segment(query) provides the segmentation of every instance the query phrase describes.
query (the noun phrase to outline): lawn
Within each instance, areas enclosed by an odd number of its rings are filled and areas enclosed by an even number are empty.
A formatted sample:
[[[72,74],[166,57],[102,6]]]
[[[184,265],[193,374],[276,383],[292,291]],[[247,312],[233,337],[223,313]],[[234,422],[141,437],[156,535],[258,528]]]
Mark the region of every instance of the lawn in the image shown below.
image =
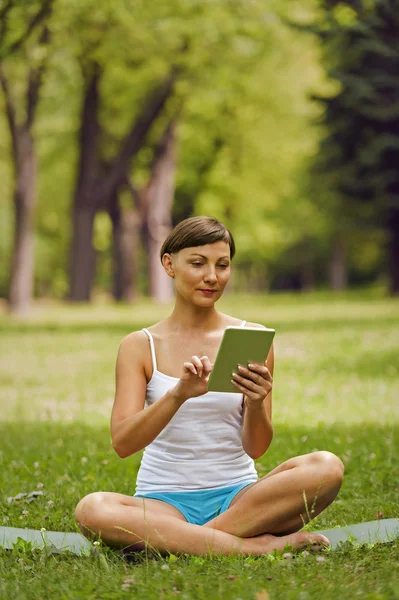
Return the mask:
[[[322,448],[336,453],[346,465],[345,481],[337,500],[306,528],[323,529],[382,518],[399,517],[399,302],[371,294],[319,295],[281,295],[225,298],[219,309],[276,328],[276,361],[273,416],[275,435],[269,451],[256,464],[261,476],[289,457]],[[170,307],[159,307],[143,302],[133,307],[98,304],[87,308],[38,303],[26,322],[0,315],[1,344],[0,499],[0,525],[75,532],[74,507],[82,495],[99,489],[133,494],[140,455],[120,460],[110,445],[109,417],[113,399],[115,358],[120,340],[130,331],[150,324],[168,314]],[[140,555],[134,564],[121,557],[119,552],[100,547],[94,556],[82,558],[67,554],[56,556],[17,545],[13,551],[0,550],[0,599],[74,598],[79,599],[156,598],[262,600],[282,598],[342,598],[399,599],[399,542],[389,544],[359,547],[349,543],[319,556],[299,554],[287,559],[278,554],[259,558],[186,557],[153,560]],[[20,492],[43,491],[32,503],[6,500]]]

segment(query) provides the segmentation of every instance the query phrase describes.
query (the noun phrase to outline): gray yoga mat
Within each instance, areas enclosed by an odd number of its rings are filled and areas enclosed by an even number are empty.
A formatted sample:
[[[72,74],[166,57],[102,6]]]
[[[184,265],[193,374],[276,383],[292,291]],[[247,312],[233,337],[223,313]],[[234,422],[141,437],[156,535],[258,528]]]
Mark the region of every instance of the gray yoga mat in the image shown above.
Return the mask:
[[[89,555],[93,547],[91,543],[79,533],[69,533],[6,527],[0,527],[0,546],[11,550],[19,538],[32,543],[33,547],[43,548],[47,546],[55,555],[67,550],[78,555]],[[316,532],[326,536],[331,543],[331,549],[337,548],[341,542],[350,541],[356,544],[373,543],[386,543],[399,538],[399,518],[384,519]]]
[[[78,555],[89,555],[93,546],[84,536],[78,533],[72,533],[48,531],[42,531],[38,530],[8,527],[0,527],[0,545],[7,549],[12,549],[14,544],[21,538],[27,542],[31,542],[33,547],[41,548],[48,547],[52,553],[57,554],[67,550]]]
[[[329,540],[331,544],[331,549],[338,547],[341,542],[352,541],[357,544],[372,543],[386,543],[399,538],[399,518],[393,518],[391,519],[384,519],[326,530],[322,530],[317,532],[326,536]]]

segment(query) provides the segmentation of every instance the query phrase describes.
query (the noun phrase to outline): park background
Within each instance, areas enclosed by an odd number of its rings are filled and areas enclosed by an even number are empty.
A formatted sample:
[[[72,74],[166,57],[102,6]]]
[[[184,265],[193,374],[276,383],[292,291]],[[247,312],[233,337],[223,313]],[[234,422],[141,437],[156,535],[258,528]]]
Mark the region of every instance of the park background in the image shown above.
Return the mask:
[[[212,214],[233,230],[238,246],[232,290],[266,291],[375,286],[392,295],[399,294],[399,144],[398,23],[396,2],[308,2],[216,1],[123,2],[50,0],[30,3],[3,0],[0,16],[0,85],[1,89],[0,154],[0,297],[9,299],[12,312],[27,312],[32,296],[85,302],[99,296],[130,302],[146,294],[162,302],[172,298],[171,282],[164,275],[157,253],[172,225],[193,214]]]
[[[119,343],[127,333],[166,317],[173,304],[173,288],[161,269],[158,249],[174,224],[191,215],[208,214],[221,219],[234,233],[237,246],[232,279],[219,307],[227,313],[277,328],[274,409],[275,437],[269,452],[256,463],[260,476],[293,455],[326,448],[342,457],[347,474],[338,500],[308,527],[318,529],[398,516],[399,330],[399,7],[398,1],[264,0],[121,0],[111,3],[101,0],[0,0],[0,329],[1,333],[0,524],[74,531],[73,507],[84,494],[100,489],[132,494],[140,456],[119,460],[109,441],[109,417],[113,399],[114,365]],[[0,551],[0,598],[118,598],[128,594],[151,598],[292,598],[335,597],[399,598],[399,555],[396,543],[359,549],[350,545],[316,562],[316,557],[248,559],[173,558],[130,565],[103,548],[92,558],[38,556],[23,544],[11,553]],[[44,492],[30,503],[16,495],[34,490]]]

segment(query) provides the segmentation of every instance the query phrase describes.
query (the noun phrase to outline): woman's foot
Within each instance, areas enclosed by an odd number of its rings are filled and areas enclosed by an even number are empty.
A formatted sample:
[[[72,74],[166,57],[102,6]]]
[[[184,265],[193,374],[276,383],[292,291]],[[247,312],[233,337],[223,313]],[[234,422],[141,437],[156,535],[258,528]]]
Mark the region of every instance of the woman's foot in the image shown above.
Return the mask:
[[[315,552],[320,551],[331,545],[330,542],[324,535],[305,531],[301,531],[283,536],[277,536],[269,534],[260,535],[254,538],[248,539],[248,553],[257,555],[261,555],[271,553],[275,550],[282,551],[288,546],[289,546],[295,550],[298,550],[306,548]]]

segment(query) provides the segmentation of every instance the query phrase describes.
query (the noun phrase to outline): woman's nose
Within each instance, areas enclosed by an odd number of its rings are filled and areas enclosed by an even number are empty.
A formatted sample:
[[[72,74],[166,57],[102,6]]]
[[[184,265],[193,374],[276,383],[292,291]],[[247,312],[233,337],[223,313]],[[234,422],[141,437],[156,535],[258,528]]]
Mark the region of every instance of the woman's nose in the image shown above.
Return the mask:
[[[209,269],[206,273],[204,277],[205,281],[213,282],[217,279],[215,270],[211,269]]]

